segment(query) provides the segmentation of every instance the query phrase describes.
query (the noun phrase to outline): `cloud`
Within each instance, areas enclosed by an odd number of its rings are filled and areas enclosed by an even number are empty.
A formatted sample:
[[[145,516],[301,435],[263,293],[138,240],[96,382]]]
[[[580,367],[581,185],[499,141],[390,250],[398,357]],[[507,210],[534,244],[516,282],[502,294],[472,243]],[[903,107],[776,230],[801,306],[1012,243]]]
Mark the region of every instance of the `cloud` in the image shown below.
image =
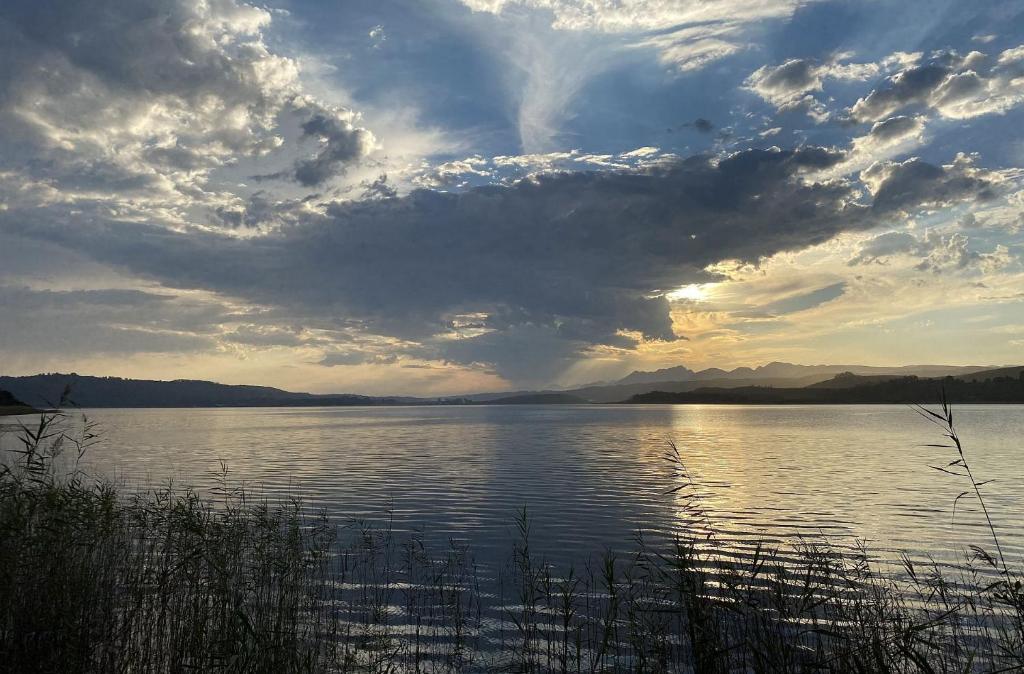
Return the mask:
[[[659,62],[681,73],[697,70],[739,51],[743,48],[741,37],[743,27],[741,23],[724,22],[716,24],[702,23],[651,35],[638,40],[632,47],[654,49],[659,53]]]
[[[757,314],[768,316],[786,315],[803,311],[816,307],[842,296],[846,290],[846,282],[838,282],[811,291],[787,297],[761,306],[756,309]]]
[[[991,178],[964,159],[947,166],[890,165],[874,169],[875,204],[860,203],[856,184],[845,180],[811,181],[813,174],[843,161],[843,153],[810,147],[795,150],[748,150],[718,160],[703,156],[643,170],[541,174],[508,186],[486,186],[452,194],[417,190],[407,196],[361,202],[335,202],[281,227],[244,237],[202,228],[180,231],[85,213],[73,228],[63,227],[61,209],[10,210],[0,213],[0,230],[51,241],[167,287],[203,290],[285,312],[299,322],[331,322],[365,333],[403,341],[403,349],[421,359],[439,359],[494,367],[511,378],[520,370],[538,377],[598,346],[632,349],[639,340],[677,340],[665,294],[684,284],[711,280],[704,267],[726,259],[756,262],[763,257],[827,241],[840,232],[873,228],[895,210],[983,197]]]
[[[919,117],[897,116],[873,124],[868,136],[875,142],[888,144],[901,141],[910,136],[918,135],[923,129],[923,120]]]
[[[852,139],[850,149],[845,160],[832,171],[832,175],[846,175],[869,167],[877,163],[907,152],[926,143],[926,123],[924,115],[912,116],[905,116],[892,117],[874,124],[867,134]]]
[[[564,149],[563,124],[572,118],[582,92],[598,76],[653,52],[661,64],[675,73],[692,72],[753,45],[753,33],[763,30],[767,21],[786,19],[807,2],[795,0],[707,0],[697,3],[672,0],[461,0],[463,5],[480,14],[500,17],[484,23],[482,41],[496,46],[510,66],[509,88],[516,107],[516,120],[523,153],[538,153]]]
[[[848,261],[848,266],[854,266],[874,263],[881,264],[886,264],[889,258],[898,255],[911,253],[918,250],[920,243],[917,237],[907,232],[887,232],[872,238],[861,244],[860,248],[855,256]]]
[[[887,79],[885,83],[857,101],[848,111],[849,118],[859,122],[875,122],[909,108],[932,110],[942,117],[952,119],[968,119],[984,115],[1004,112],[1024,102],[1024,45],[1001,52],[994,61],[981,52],[973,51],[963,56],[955,52],[939,52],[927,63],[903,69]]]
[[[697,118],[692,124],[694,128],[698,131],[702,133],[710,133],[715,129],[714,124],[710,121],[704,118]]]
[[[921,242],[907,231],[887,231],[887,233],[869,239],[860,245],[860,250],[846,263],[852,266],[860,264],[887,264],[890,257],[909,253],[919,250]]]
[[[270,11],[234,0],[99,0],[92,2],[11,0],[0,6],[0,171],[18,172],[20,180],[50,186],[65,200],[104,200],[120,211],[134,210],[167,222],[181,218],[186,209],[228,207],[231,197],[208,186],[212,172],[237,163],[239,159],[263,157],[283,146],[282,120],[296,114],[304,125],[304,136],[318,145],[315,153],[296,167],[295,177],[307,185],[318,184],[364,156],[373,145],[371,133],[359,127],[356,113],[318,103],[303,92],[296,60],[274,53],[262,36],[272,19]]]
[[[359,198],[364,200],[378,198],[392,198],[398,195],[398,190],[389,183],[387,174],[383,173],[371,181],[365,181],[361,184],[364,188]]]
[[[960,153],[950,165],[941,166],[934,165],[915,157],[902,162],[879,161],[860,173],[860,177],[874,196],[873,209],[882,213],[946,207],[961,201],[988,202],[996,197],[1004,180],[999,174],[976,167],[973,157]]]
[[[329,352],[316,363],[325,367],[332,367],[371,364],[384,365],[396,363],[398,360],[397,356],[393,354],[378,354],[355,350],[340,350]]]
[[[934,230],[928,230],[920,243],[919,253],[923,258],[917,266],[918,270],[939,273],[950,270],[963,270],[973,266],[990,272],[1010,263],[1005,246],[989,254],[983,254],[969,248],[969,238],[960,232],[944,235]]]
[[[867,81],[895,67],[915,62],[920,55],[898,52],[877,63],[850,63],[846,61],[849,55],[841,54],[822,61],[813,59],[791,59],[779,65],[766,65],[753,72],[745,82],[745,87],[781,111],[803,110],[819,121],[827,119],[829,114],[823,103],[816,98],[815,94],[823,90],[825,82],[830,79],[854,81]]]
[[[445,162],[434,166],[424,165],[413,171],[412,181],[417,187],[438,188],[463,187],[468,184],[467,179],[475,177],[488,179],[492,174],[491,161],[476,155],[464,159]],[[499,157],[494,160],[496,162],[503,158]]]
[[[189,353],[212,350],[216,344],[211,330],[227,313],[221,305],[163,294],[121,289],[81,290],[66,291],[38,290],[20,286],[0,285],[0,304],[6,317],[0,324],[0,354],[42,354],[57,353],[74,355],[156,353]]]
[[[303,338],[300,331],[284,329],[271,326],[248,324],[239,326],[235,330],[222,335],[221,339],[228,342],[249,346],[263,347],[286,346],[292,347],[306,344],[309,340]]]
[[[895,257],[906,256],[916,259],[915,270],[920,271],[931,271],[935,273],[970,270],[986,274],[991,274],[1011,265],[1015,259],[1006,246],[998,243],[991,252],[984,253],[971,248],[968,236],[960,232],[944,233],[936,229],[928,229],[921,235],[905,232],[887,232],[863,242],[855,256],[848,261],[849,266],[872,264],[889,264]]]
[[[748,22],[773,18],[781,18],[791,15],[802,3],[795,0],[709,0],[699,3],[686,3],[670,0],[462,0],[463,4],[475,11],[499,14],[518,8],[544,11],[550,14],[553,27],[563,30],[596,31],[608,33],[646,31],[692,23],[724,21]]]
[[[538,19],[531,16],[518,16],[513,20],[501,25],[501,37],[496,39],[494,31],[487,29],[486,39],[495,43],[499,54],[506,63],[505,79],[514,108],[514,121],[518,131],[523,153],[541,153],[563,149],[562,126],[572,117],[581,93],[590,82],[620,61],[623,45],[617,40],[609,41],[605,35],[597,38],[585,33],[555,34]]]
[[[350,164],[369,154],[376,143],[372,133],[355,125],[359,116],[348,110],[331,110],[315,104],[308,103],[296,112],[301,115],[309,109],[310,117],[301,124],[303,138],[318,140],[320,147],[314,157],[297,162],[295,169],[295,178],[301,184],[308,187],[318,186],[342,172]]]
[[[245,199],[237,198],[232,200],[231,205],[217,207],[213,210],[219,222],[231,228],[279,228],[288,224],[293,224],[316,212],[314,205],[315,198],[306,197],[294,199],[279,199],[262,190],[258,190]]]
[[[425,164],[408,171],[412,183],[416,186],[443,189],[465,188],[482,183],[510,183],[525,177],[549,173],[573,172],[583,170],[644,170],[672,164],[678,161],[678,157],[650,145],[629,151],[612,154],[589,154],[577,149],[567,151],[518,155],[499,155],[489,159],[477,155],[432,166]],[[693,123],[703,128],[711,122]]]
[[[563,372],[582,359],[593,344],[592,338],[572,334],[573,330],[565,331],[561,326],[529,323],[511,325],[502,330],[491,331],[475,337],[431,345],[421,350],[419,355],[431,359],[442,358],[450,363],[473,364],[493,367],[496,373],[509,381],[516,382],[545,384],[552,381],[552,375]],[[635,341],[611,335],[602,340],[629,348],[637,345]],[[574,328],[583,328],[582,324],[576,324]]]
[[[777,66],[763,66],[750,75],[746,83],[748,87],[768,102],[781,109],[788,109],[800,104],[804,99],[804,95],[812,91],[819,91],[822,87],[821,67],[807,59],[792,59]]]
[[[368,36],[373,44],[373,48],[378,49],[382,47],[383,43],[388,39],[384,29],[383,25],[377,24],[369,31]]]

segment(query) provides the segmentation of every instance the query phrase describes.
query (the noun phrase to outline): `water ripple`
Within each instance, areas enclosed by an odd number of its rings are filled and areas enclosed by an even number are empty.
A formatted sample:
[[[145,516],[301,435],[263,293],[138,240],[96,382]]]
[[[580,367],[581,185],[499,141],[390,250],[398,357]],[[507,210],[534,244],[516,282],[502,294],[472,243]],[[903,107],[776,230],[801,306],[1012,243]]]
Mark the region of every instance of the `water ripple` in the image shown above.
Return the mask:
[[[465,539],[482,559],[507,557],[516,513],[525,506],[533,521],[534,547],[554,561],[577,561],[607,548],[629,549],[638,530],[666,537],[681,530],[700,528],[679,495],[666,495],[679,478],[663,457],[669,442],[675,442],[697,487],[700,502],[723,541],[788,540],[799,537],[869,540],[889,562],[898,563],[895,550],[906,550],[914,557],[954,560],[968,544],[987,544],[988,531],[975,504],[961,500],[953,523],[952,504],[964,483],[927,468],[948,458],[938,449],[919,446],[936,440],[934,427],[905,407],[897,406],[580,406],[87,410],[100,425],[105,440],[88,457],[90,469],[142,487],[173,481],[207,490],[216,483],[224,459],[234,479],[271,496],[301,495],[306,504],[342,518],[375,520],[389,513],[398,531],[422,531],[440,541]],[[1010,556],[1021,556],[1024,544],[1019,515],[1024,496],[1024,406],[964,406],[958,409],[961,434],[978,476],[999,478],[986,487],[989,506]]]

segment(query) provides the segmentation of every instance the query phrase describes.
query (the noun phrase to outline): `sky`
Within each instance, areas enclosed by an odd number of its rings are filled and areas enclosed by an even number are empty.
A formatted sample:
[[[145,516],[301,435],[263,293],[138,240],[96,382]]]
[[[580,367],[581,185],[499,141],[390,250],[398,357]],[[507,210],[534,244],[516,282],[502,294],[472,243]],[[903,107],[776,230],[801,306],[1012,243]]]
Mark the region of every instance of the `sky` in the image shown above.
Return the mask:
[[[1020,364],[1024,356],[1024,0],[860,0],[279,0],[7,0],[0,5],[0,374],[55,372],[273,385],[298,391],[436,395],[607,382],[637,369],[753,366],[769,362],[873,364]]]

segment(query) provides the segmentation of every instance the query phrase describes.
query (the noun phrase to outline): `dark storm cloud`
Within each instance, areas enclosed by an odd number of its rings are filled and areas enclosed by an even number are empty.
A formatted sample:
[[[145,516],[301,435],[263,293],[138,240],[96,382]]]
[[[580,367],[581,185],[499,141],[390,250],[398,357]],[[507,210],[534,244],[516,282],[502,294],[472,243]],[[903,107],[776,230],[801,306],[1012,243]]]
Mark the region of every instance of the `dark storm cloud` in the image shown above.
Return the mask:
[[[851,110],[853,118],[860,121],[869,121],[878,120],[913,103],[925,103],[933,92],[952,72],[952,65],[933,63],[903,70],[892,77],[884,87],[874,90],[866,97],[858,101]]]
[[[329,113],[325,111],[317,111],[301,126],[304,138],[311,139],[319,142],[321,146],[313,158],[298,161],[295,168],[295,178],[301,184],[308,187],[314,187],[322,184],[332,177],[341,173],[350,164],[368,153],[373,144],[373,136],[368,132],[355,126],[352,122],[352,118]]]
[[[709,279],[704,267],[727,258],[754,261],[761,257],[826,241],[841,231],[871,228],[895,208],[908,209],[914,204],[983,195],[985,178],[964,179],[971,167],[891,166],[878,175],[876,208],[857,203],[857,187],[845,181],[808,182],[810,175],[843,161],[843,153],[810,147],[792,151],[748,150],[717,161],[702,156],[647,172],[567,173],[541,176],[506,187],[483,187],[460,193],[417,191],[405,197],[361,202],[341,202],[256,237],[240,238],[203,230],[184,232],[83,216],[74,228],[63,227],[57,213],[0,213],[4,229],[61,243],[107,263],[172,287],[202,289],[282,308],[294,315],[355,322],[369,332],[416,341],[421,354],[462,362],[485,362],[508,374],[520,366],[537,374],[596,345],[630,348],[637,338],[676,340],[664,293],[682,284]],[[457,321],[479,327],[463,339],[450,338]]]
[[[593,338],[577,339],[564,335],[559,326],[531,324],[512,325],[501,331],[491,332],[467,339],[456,340],[422,349],[420,353],[422,357],[435,359],[439,357],[449,362],[491,364],[495,373],[511,381],[528,382],[544,382],[550,380],[552,373],[562,371],[578,361],[584,351],[594,343]],[[635,342],[618,338],[619,346],[626,348],[636,346]]]
[[[687,127],[691,127],[703,134],[711,133],[715,129],[715,125],[708,119],[701,117],[692,122],[688,122],[682,126]]]
[[[918,158],[914,158],[901,162],[885,162],[877,163],[862,173],[860,177],[873,186],[874,200],[873,209],[881,213],[911,210],[923,207],[937,208],[951,205],[963,201],[983,202],[993,200],[998,192],[995,176],[974,167],[971,158],[960,155],[952,165],[946,167],[933,165]]]
[[[546,176],[507,187],[485,187],[454,195],[420,190],[404,198],[331,205],[326,214],[257,238],[241,239],[198,231],[187,234],[115,223],[73,229],[47,228],[47,232],[108,262],[176,287],[204,288],[271,304],[296,305],[358,318],[392,333],[425,338],[440,331],[446,316],[473,311],[514,312],[516,322],[552,325],[565,317],[594,322],[603,336],[630,329],[650,338],[673,339],[667,307],[657,295],[691,279],[704,278],[702,267],[725,258],[751,259],[825,240],[841,230],[869,225],[865,209],[850,202],[854,190],[846,183],[802,184],[800,174],[839,162],[840,154],[813,147],[795,151],[747,151],[715,163],[699,157],[669,169],[646,173],[581,173]]]
[[[423,190],[401,197],[329,204],[325,210],[298,211],[295,203],[254,199],[252,220],[276,223],[256,236],[238,237],[203,229],[184,231],[110,220],[102,210],[81,213],[74,227],[65,227],[61,208],[0,211],[0,228],[11,233],[49,240],[168,287],[206,290],[273,308],[304,324],[334,320],[370,333],[406,340],[397,349],[415,357],[484,364],[515,380],[542,379],[595,346],[630,349],[641,339],[676,340],[665,293],[681,285],[710,279],[704,267],[728,258],[756,262],[759,258],[824,242],[843,231],[868,229],[914,207],[985,198],[993,192],[992,178],[962,157],[946,168],[915,160],[875,165],[864,174],[876,200],[864,204],[856,184],[841,179],[814,183],[814,174],[842,163],[845,153],[808,146],[797,150],[748,150],[717,160],[702,156],[647,171],[559,173],[539,176],[508,186],[489,186],[452,194]],[[241,331],[227,341],[295,341],[294,334]],[[364,357],[346,351],[329,365]]]

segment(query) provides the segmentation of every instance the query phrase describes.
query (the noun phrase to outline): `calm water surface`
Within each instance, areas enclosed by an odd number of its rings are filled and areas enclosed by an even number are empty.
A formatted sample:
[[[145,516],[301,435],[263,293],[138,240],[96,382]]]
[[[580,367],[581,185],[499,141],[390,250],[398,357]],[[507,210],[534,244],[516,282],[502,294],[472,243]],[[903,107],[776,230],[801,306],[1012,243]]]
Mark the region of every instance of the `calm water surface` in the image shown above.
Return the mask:
[[[629,550],[638,529],[655,538],[689,524],[679,497],[665,494],[679,482],[663,456],[670,442],[675,442],[699,488],[703,505],[725,541],[826,535],[840,541],[866,540],[885,559],[896,559],[895,550],[950,560],[969,543],[986,541],[977,509],[963,499],[952,521],[952,504],[965,483],[929,468],[955,459],[947,450],[920,446],[943,441],[939,430],[904,406],[476,406],[462,407],[210,409],[87,409],[87,414],[101,424],[103,442],[89,454],[89,469],[142,486],[173,481],[209,489],[224,459],[233,477],[270,495],[301,494],[306,502],[339,517],[378,520],[390,515],[397,530],[424,530],[430,538],[468,540],[479,559],[508,557],[516,511],[525,506],[533,523],[534,546],[556,562],[610,549]],[[1011,559],[1024,558],[1024,406],[978,406],[957,407],[959,430],[979,479],[997,478],[985,488],[993,515]]]

